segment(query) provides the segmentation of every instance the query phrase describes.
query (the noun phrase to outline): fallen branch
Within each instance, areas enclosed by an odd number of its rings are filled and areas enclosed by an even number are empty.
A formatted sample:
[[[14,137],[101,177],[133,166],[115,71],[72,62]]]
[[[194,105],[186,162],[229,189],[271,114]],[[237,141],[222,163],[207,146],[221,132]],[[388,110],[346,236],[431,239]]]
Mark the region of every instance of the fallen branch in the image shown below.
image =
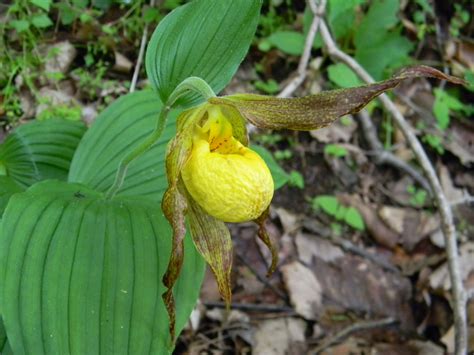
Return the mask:
[[[358,331],[376,328],[392,325],[398,322],[392,318],[385,318],[380,320],[370,321],[364,321],[353,324],[347,327],[335,334],[323,340],[322,343],[311,351],[310,354],[317,354],[329,347],[333,344],[344,339],[352,333]]]
[[[308,33],[306,37],[304,50],[299,62],[297,70],[297,74],[278,95],[278,97],[287,97],[291,96],[294,92],[304,81],[307,75],[307,69],[311,56],[311,52],[316,35],[318,31],[321,18],[320,16],[314,16],[313,20],[310,26]],[[327,0],[320,0],[319,5],[316,5],[315,0],[308,0],[308,3],[314,13],[323,14],[325,10]]]
[[[140,71],[144,56],[145,52],[146,45],[148,40],[149,24],[146,24],[144,28],[141,40],[138,58],[135,66],[133,76],[131,82],[129,91],[130,93],[134,92],[137,84]],[[150,0],[150,7],[154,7],[155,5],[155,0]]]
[[[230,308],[233,309],[251,312],[260,312],[283,313],[288,313],[288,315],[296,315],[296,312],[291,308],[287,306],[282,306],[267,304],[262,304],[240,303],[231,303]],[[227,308],[227,305],[223,302],[202,302],[207,307],[223,308]]]
[[[389,151],[383,148],[382,144],[378,138],[376,129],[367,111],[364,109],[357,115],[362,125],[362,130],[365,138],[370,147],[373,152],[374,162],[379,165],[390,165],[408,174],[426,190],[430,193],[431,188],[427,180],[413,167]]]
[[[404,135],[427,178],[432,190],[433,196],[438,206],[441,219],[441,224],[446,246],[447,257],[450,277],[452,284],[454,323],[456,333],[455,340],[455,353],[459,355],[467,354],[467,322],[465,309],[466,305],[466,297],[461,277],[455,227],[453,222],[453,218],[451,208],[445,196],[435,170],[426,154],[413,129],[386,94],[381,94],[379,98],[383,106],[392,116],[395,122]],[[373,83],[374,80],[357,61],[339,49],[336,44],[329,31],[325,22],[321,17],[320,26],[320,30],[324,43],[329,54],[333,59],[343,62],[351,68],[361,79],[367,83]],[[315,12],[314,16],[322,16]]]

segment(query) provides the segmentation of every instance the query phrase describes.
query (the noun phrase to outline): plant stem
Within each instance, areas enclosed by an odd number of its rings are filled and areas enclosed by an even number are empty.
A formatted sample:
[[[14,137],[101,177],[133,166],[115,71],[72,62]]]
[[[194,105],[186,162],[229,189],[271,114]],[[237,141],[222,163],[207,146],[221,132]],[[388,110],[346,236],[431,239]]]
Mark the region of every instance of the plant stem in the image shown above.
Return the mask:
[[[215,93],[203,79],[196,77],[189,77],[179,84],[170,96],[161,111],[154,130],[143,142],[124,157],[121,161],[118,168],[113,185],[110,187],[105,196],[107,200],[113,198],[120,189],[124,183],[129,165],[136,159],[142,155],[152,147],[159,139],[166,125],[168,114],[173,107],[177,100],[190,91],[198,93],[203,98],[207,101],[210,97],[215,97]]]
[[[129,164],[150,149],[157,141],[160,137],[163,131],[166,124],[168,114],[171,108],[171,107],[165,104],[161,111],[154,130],[143,142],[122,159],[119,165],[116,175],[115,180],[113,184],[106,194],[106,199],[111,199],[119,191],[122,186],[126,176]]]

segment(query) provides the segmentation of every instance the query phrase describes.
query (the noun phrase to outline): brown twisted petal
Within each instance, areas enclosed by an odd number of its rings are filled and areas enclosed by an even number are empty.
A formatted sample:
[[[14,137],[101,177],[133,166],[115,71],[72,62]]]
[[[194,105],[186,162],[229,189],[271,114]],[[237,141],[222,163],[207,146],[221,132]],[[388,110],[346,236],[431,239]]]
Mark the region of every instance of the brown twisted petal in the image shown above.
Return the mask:
[[[190,154],[192,149],[192,130],[188,128],[192,122],[198,119],[200,112],[186,111],[179,116],[178,132],[175,138],[169,143],[166,156],[166,163],[167,177],[169,186],[163,197],[162,204],[162,210],[173,230],[171,254],[167,270],[163,278],[163,282],[167,290],[162,296],[170,318],[170,332],[173,343],[175,339],[175,304],[172,289],[179,275],[183,264],[184,256],[184,239],[186,232],[185,216],[188,208],[188,204],[182,188],[179,183],[180,173]]]
[[[239,94],[208,99],[210,103],[228,105],[236,108],[249,121],[258,127],[272,129],[312,130],[325,127],[340,117],[358,112],[373,99],[382,93],[395,87],[404,80],[419,77],[431,77],[452,82],[456,84],[464,84],[463,80],[443,73],[433,68],[425,66],[417,66],[404,69],[391,79],[359,87],[325,91],[318,94],[299,98],[277,98],[268,96],[251,94]]]
[[[265,224],[269,214],[269,208],[267,208],[261,216],[254,221],[259,227],[257,235],[260,240],[267,246],[271,253],[272,258],[270,267],[268,269],[267,273],[267,277],[270,277],[276,269],[278,262],[278,252],[277,248],[275,244],[272,240],[266,229]]]
[[[230,233],[225,223],[209,215],[188,195],[189,207],[188,214],[191,233],[195,246],[206,262],[211,268],[215,276],[220,294],[229,308],[231,301],[231,273],[233,252],[233,248]]]

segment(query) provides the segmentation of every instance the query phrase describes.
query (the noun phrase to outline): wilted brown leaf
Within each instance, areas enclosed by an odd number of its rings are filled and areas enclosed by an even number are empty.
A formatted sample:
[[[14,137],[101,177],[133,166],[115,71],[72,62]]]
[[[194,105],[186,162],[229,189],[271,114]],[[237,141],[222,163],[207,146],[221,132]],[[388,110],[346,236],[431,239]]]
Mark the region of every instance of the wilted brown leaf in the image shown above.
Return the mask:
[[[287,287],[291,302],[297,313],[306,319],[313,320],[317,319],[321,311],[322,301],[322,289],[320,284],[315,276],[310,269],[298,262],[292,262],[281,267],[281,269],[286,287]]]
[[[254,340],[253,355],[298,355],[306,353],[305,336],[305,332],[306,326],[305,322],[299,319],[291,318],[281,318],[277,319],[271,319],[260,322],[254,336]]]

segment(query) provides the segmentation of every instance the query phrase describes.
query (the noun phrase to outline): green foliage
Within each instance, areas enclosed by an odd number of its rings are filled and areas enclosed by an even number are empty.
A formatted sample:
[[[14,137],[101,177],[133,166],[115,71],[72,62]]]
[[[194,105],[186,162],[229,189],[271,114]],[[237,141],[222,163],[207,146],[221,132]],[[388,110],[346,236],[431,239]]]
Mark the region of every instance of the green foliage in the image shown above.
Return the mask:
[[[290,149],[284,149],[280,150],[276,150],[274,153],[275,159],[280,160],[284,160],[291,159],[293,156],[293,151]]]
[[[235,0],[231,2],[197,0],[178,8],[167,16],[157,27],[148,45],[146,56],[146,68],[148,77],[154,87],[159,93],[162,101],[165,102],[176,87],[185,79],[192,76],[196,76],[206,81],[215,92],[220,92],[231,79],[248,50],[254,35],[258,21],[261,2],[257,1]],[[199,97],[195,95],[186,99],[180,103],[189,104],[199,102]]]
[[[94,124],[87,132],[79,145],[71,165],[69,176],[69,181],[84,184],[100,192],[106,192],[113,184],[117,167],[124,156],[142,142],[153,130],[162,105],[156,93],[151,91],[140,91],[122,97],[113,103],[99,115]],[[159,201],[167,186],[164,161],[167,142],[175,135],[175,118],[179,112],[173,112],[159,141],[146,153],[135,161],[128,170],[127,179],[118,194],[120,196],[140,196]]]
[[[408,53],[413,49],[413,44],[407,39],[399,34],[394,28],[398,25],[399,21],[397,14],[399,10],[399,0],[376,0],[372,2],[366,15],[362,20],[355,33],[354,42],[356,50],[355,57],[376,80],[383,79],[384,70],[405,63],[408,59]]]
[[[467,89],[472,92],[474,92],[474,71],[466,71],[464,79],[465,79],[468,85],[467,84]]]
[[[161,282],[171,250],[170,228],[161,211],[160,202],[133,198],[104,199],[103,195],[82,185],[55,181],[38,183],[24,193],[13,196],[5,213],[0,231],[2,246],[0,253],[0,302],[10,344],[15,354],[116,354],[120,353],[143,354],[171,354],[170,334],[167,330],[168,316],[161,297],[165,289]],[[188,236],[185,240],[186,257],[180,279],[175,286],[178,332],[183,328],[199,294],[199,288],[204,272],[204,264]]]
[[[271,95],[274,94],[278,93],[280,90],[278,83],[275,80],[271,79],[265,82],[263,81],[256,81],[254,85],[256,89],[257,89]]]
[[[411,196],[409,201],[412,206],[417,207],[421,207],[425,204],[427,196],[428,196],[427,191],[423,189],[419,189],[412,185],[407,186],[407,191]]]
[[[332,64],[328,66],[327,70],[329,79],[335,84],[340,87],[345,88],[353,87],[362,85],[362,81],[358,77],[346,64],[342,63]]]
[[[40,15],[36,15],[31,18],[31,24],[35,27],[39,29],[47,28],[53,25],[53,23],[51,19],[45,14],[38,14]]]
[[[49,12],[52,1],[53,0],[30,0],[31,3],[41,8],[47,12]]]
[[[82,116],[82,111],[80,106],[57,105],[53,105],[48,108],[44,110],[37,116],[37,120],[41,121],[53,119],[63,119],[73,121],[80,121]]]
[[[274,186],[275,190],[276,190],[282,187],[290,181],[290,175],[283,170],[274,158],[272,154],[268,150],[261,146],[251,145],[251,149],[258,153],[265,162],[270,170],[274,181]]]
[[[325,154],[330,155],[334,157],[344,157],[348,155],[347,149],[339,145],[335,144],[327,144],[326,146],[325,144],[324,150]]]
[[[445,151],[442,140],[439,136],[432,134],[426,134],[422,137],[422,141],[426,143],[438,153],[438,154],[443,155]]]
[[[305,37],[302,33],[294,31],[279,31],[273,33],[259,44],[259,49],[263,51],[267,51],[272,48],[276,48],[287,54],[292,55],[298,56],[302,54],[304,49],[305,43]]]
[[[460,33],[460,29],[462,28],[469,23],[471,17],[470,13],[466,10],[459,4],[454,4],[455,13],[451,20],[449,29],[451,36],[455,38],[459,37]]]
[[[458,99],[444,90],[440,89],[434,89],[435,99],[433,108],[433,112],[437,120],[438,127],[443,131],[447,129],[449,125],[450,121],[450,111],[461,111],[465,110],[465,105]]]
[[[429,19],[435,17],[435,13],[433,8],[429,0],[416,0],[417,5],[421,8],[414,11],[413,18],[418,30],[417,34],[418,40],[424,40],[426,33],[431,33],[435,32],[435,26],[429,23]]]
[[[335,196],[325,195],[321,195],[316,197],[311,200],[312,208],[316,211],[321,210],[338,221],[343,222],[354,229],[362,231],[365,230],[365,224],[362,217],[358,211],[358,210],[353,207],[347,207],[339,203]]]
[[[85,131],[84,123],[59,120],[49,120],[42,122],[32,122],[21,126],[11,132],[5,140],[0,146],[0,160],[1,164],[5,169],[6,175],[12,179],[15,183],[25,188],[39,181],[52,178],[55,179],[65,180],[67,175],[72,158],[76,148]]]
[[[356,9],[361,5],[367,2],[367,0],[328,0],[326,14],[327,12],[328,25],[336,39],[340,40],[352,36],[356,22]],[[313,17],[311,10],[307,7],[303,17],[304,27],[304,33],[306,34],[309,30],[310,25]],[[322,46],[322,42],[320,34],[315,37],[314,46],[315,48],[319,48]]]
[[[300,189],[304,189],[305,185],[304,179],[303,175],[299,172],[295,170],[291,170],[293,171],[290,171],[288,183],[289,186],[296,187]]]

